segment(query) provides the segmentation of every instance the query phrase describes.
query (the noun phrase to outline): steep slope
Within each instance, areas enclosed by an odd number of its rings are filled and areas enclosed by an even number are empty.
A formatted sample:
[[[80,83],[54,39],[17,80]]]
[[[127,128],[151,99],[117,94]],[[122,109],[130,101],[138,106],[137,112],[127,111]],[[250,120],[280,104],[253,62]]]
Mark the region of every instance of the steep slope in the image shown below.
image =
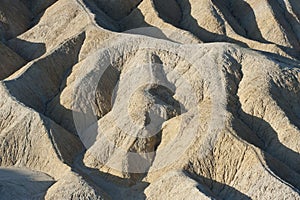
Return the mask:
[[[2,42],[8,39],[9,39],[13,38],[22,33],[26,31],[30,26],[31,21],[33,17],[32,13],[28,9],[23,3],[18,0],[9,1],[7,0],[2,0],[1,2],[0,15],[0,34],[1,40]]]
[[[76,77],[85,76],[81,81],[92,83],[91,77],[101,77],[99,86],[109,83],[106,76],[112,80],[120,77],[120,81],[115,80],[110,85],[119,83],[117,93],[112,97],[113,87],[109,93],[99,91],[99,100],[104,99],[97,105],[104,106],[107,98],[114,98],[113,108],[108,108],[109,113],[103,116],[102,108],[92,103],[95,97],[92,93],[98,88],[90,84],[82,97],[80,93],[83,83],[79,82],[78,101],[75,96],[74,110],[84,112],[84,116],[75,112],[75,122],[79,131],[89,128],[79,135],[88,150],[84,160],[88,166],[126,178],[138,181],[142,179],[149,181],[158,179],[161,175],[161,168],[165,171],[185,169],[192,173],[233,187],[247,177],[253,177],[250,182],[264,188],[261,193],[253,194],[250,189],[255,185],[249,185],[237,190],[252,197],[259,196],[270,189],[278,188],[277,193],[266,192],[274,198],[281,193],[287,194],[291,192],[291,197],[298,197],[297,193],[293,192],[293,188],[299,188],[298,176],[299,150],[297,145],[299,129],[289,121],[273,115],[282,112],[281,108],[277,106],[275,101],[267,98],[269,90],[268,85],[276,79],[287,64],[283,61],[279,63],[268,59],[256,53],[224,45],[208,45],[198,48],[200,58],[192,57],[198,62],[192,66],[207,66],[203,63],[210,63],[210,66],[217,66],[215,74],[211,72],[212,68],[193,68],[185,62],[180,60],[181,57],[188,58],[189,49],[194,47],[184,46],[180,48],[165,42],[155,42],[155,60],[163,63],[159,64],[166,72],[167,80],[176,80],[182,85],[183,81],[177,80],[171,66],[176,66],[175,71],[180,74],[180,69],[184,72],[183,77],[192,82],[193,88],[202,99],[194,105],[199,106],[200,121],[186,117],[195,111],[195,107],[191,106],[192,100],[185,102],[179,100],[181,91],[180,85],[173,86],[179,94],[173,94],[185,110],[184,114],[176,111],[178,116],[174,118],[167,113],[165,124],[153,124],[161,126],[152,137],[151,128],[145,125],[145,112],[151,114],[151,109],[142,106],[149,104],[143,93],[139,94],[135,100],[135,92],[145,84],[150,84],[150,92],[155,85],[155,81],[146,79],[139,74],[145,74],[148,69],[139,68],[136,72],[133,68],[141,62],[152,63],[143,54],[150,54],[145,50],[139,50],[145,47],[151,52],[154,41],[150,42],[145,39],[132,37],[133,43],[128,36],[114,46],[90,56],[81,65],[90,66],[79,73]],[[255,91],[264,97],[263,110],[267,106],[264,116],[272,115],[272,120],[252,113],[246,113],[254,105],[258,105],[262,101],[255,92],[238,94],[238,91],[249,90],[257,85],[246,83],[243,87],[238,84],[250,79],[252,83],[253,77],[260,85],[260,89]],[[165,83],[159,69],[153,63],[149,65],[154,68],[152,72],[158,84],[168,86],[172,88],[172,84]],[[104,59],[108,63],[114,63],[113,58],[106,55],[118,55],[122,51],[114,70],[105,64]],[[232,194],[232,188],[218,194],[219,186],[212,192],[229,198]],[[163,100],[161,109],[176,109],[173,102],[168,107],[168,101]],[[225,72],[220,83],[215,77],[222,68]],[[285,75],[290,77],[297,76],[297,68],[292,69]],[[91,126],[98,118],[88,111],[99,109],[98,123]],[[222,89],[215,90],[220,84],[224,86],[226,100],[221,98]],[[255,96],[255,102],[251,102],[251,97],[246,97],[248,103],[244,103],[243,96],[249,94]],[[127,90],[132,84],[130,80],[135,83],[137,89]],[[234,155],[229,163],[225,162],[227,155]],[[149,138],[140,138],[138,134],[150,134]],[[164,96],[159,96],[159,92],[151,95],[158,95],[153,98],[168,98]],[[108,67],[106,71],[96,71],[100,67]],[[180,145],[190,149],[174,149]],[[215,163],[210,165],[203,159],[208,159]],[[299,82],[294,80],[295,87],[299,89]],[[135,111],[130,109],[137,109],[140,114],[134,116]],[[140,128],[134,126],[131,120],[139,124]],[[243,171],[249,173],[238,175],[237,171]],[[225,174],[230,173],[227,168],[233,173],[224,179]],[[185,151],[191,151],[195,154],[186,155]],[[185,131],[189,131],[190,141],[187,137]],[[165,70],[163,61],[168,62]],[[266,69],[261,70],[262,66],[270,66]],[[144,125],[146,133],[138,132],[143,130]],[[138,174],[147,171],[148,175]],[[75,84],[70,84],[77,91]],[[202,123],[204,127],[196,128]],[[284,126],[276,125],[282,123],[286,124]],[[177,62],[172,64],[169,59]],[[202,77],[204,80],[193,79]],[[196,137],[198,142],[192,142]],[[197,55],[194,49],[193,56]],[[176,133],[179,128],[182,132]],[[293,175],[287,177],[286,173]],[[259,59],[258,63],[252,62]],[[262,83],[266,84],[265,90]],[[133,103],[135,107],[129,107]],[[217,124],[223,125],[218,128]],[[256,173],[260,176],[251,175]],[[81,102],[92,102],[87,104]],[[197,133],[192,134],[191,130]]]
[[[20,168],[0,168],[1,191],[1,195],[0,199],[6,199],[10,200],[22,198],[25,199],[41,199],[46,192],[49,187],[54,183],[54,180],[50,177],[42,173]]]
[[[0,76],[0,80],[2,80],[6,78],[10,75],[12,74],[20,68],[26,63],[26,61],[13,51],[2,43],[0,43],[0,58],[2,62],[0,64],[0,68],[1,72]]]

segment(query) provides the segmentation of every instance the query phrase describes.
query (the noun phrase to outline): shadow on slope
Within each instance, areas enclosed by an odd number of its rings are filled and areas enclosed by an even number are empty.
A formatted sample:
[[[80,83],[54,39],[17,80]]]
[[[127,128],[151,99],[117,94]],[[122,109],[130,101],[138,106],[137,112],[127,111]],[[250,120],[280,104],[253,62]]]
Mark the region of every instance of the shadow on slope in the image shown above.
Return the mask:
[[[287,84],[289,88],[281,87],[276,84],[272,81],[271,85],[270,90],[272,97],[273,100],[276,101],[277,105],[282,109],[288,118],[290,122],[294,125],[300,130],[300,95],[299,84],[294,84],[298,82],[296,77],[292,76],[287,82],[286,80],[286,86]]]
[[[248,45],[247,44],[229,37],[225,35],[221,35],[214,33],[210,32],[204,28],[200,27],[196,19],[192,16],[191,11],[191,5],[189,1],[188,0],[184,0],[186,10],[182,10],[182,11],[183,15],[180,24],[180,28],[185,29],[183,30],[189,31],[201,40],[205,42],[228,42],[232,43],[237,44],[243,47],[248,47]],[[181,8],[181,10],[184,6],[179,4]]]
[[[27,170],[21,170],[18,168],[0,168],[0,200],[4,200],[25,199],[43,199],[45,196],[47,191],[55,181],[51,178],[45,174],[41,173],[37,174],[36,172]]]
[[[95,1],[87,0],[83,0],[84,5],[82,5],[83,7],[85,6],[94,14],[96,23],[99,25],[99,26],[112,31],[119,31],[119,27],[115,20],[114,20],[109,16],[102,10],[97,6]]]
[[[145,188],[148,187],[149,183],[142,181],[134,181],[130,179],[121,178],[110,174],[102,172],[97,169],[91,168],[84,165],[83,159],[85,151],[77,157],[72,168],[73,171],[81,175],[88,182],[92,185],[96,185],[105,191],[109,195],[114,199],[126,198],[122,195],[125,193],[130,196],[125,197],[128,199],[133,199],[142,200],[146,199],[146,195],[144,193]]]
[[[159,17],[165,21],[166,22],[172,24],[176,27],[178,27],[182,18],[182,15],[181,10],[176,0],[163,0],[165,1],[157,0],[153,0],[153,2],[155,9],[158,13]]]
[[[40,15],[42,12],[43,14],[45,10],[57,1],[58,0],[20,0],[35,16]]]
[[[44,43],[35,43],[17,38],[15,38],[8,41],[8,46],[19,55],[28,62],[37,58],[43,55],[46,51],[46,47]]]
[[[286,7],[284,2],[281,0],[269,0],[268,2],[274,14],[275,19],[276,19],[282,28],[283,30],[283,32],[291,46],[299,51],[300,51],[300,46],[298,35],[300,38],[300,34],[296,31],[299,29],[300,25],[298,21],[289,13]]]
[[[26,61],[13,51],[8,47],[0,42],[0,61],[1,59],[0,66],[0,80],[2,80],[6,78],[12,74],[26,64]]]
[[[210,197],[218,199],[232,199],[247,200],[251,200],[251,198],[245,194],[228,185],[216,181],[202,176],[196,175],[194,173],[187,171],[183,171],[186,175],[194,180],[200,184],[197,187],[199,191]]]
[[[147,27],[151,27],[151,25],[146,22],[144,16],[139,8],[137,8],[133,10],[129,15],[125,17],[120,21],[119,20],[120,27],[120,31],[123,32],[130,31],[134,29],[144,28]]]
[[[270,170],[283,180],[292,185],[294,190],[296,187],[299,191],[300,187],[300,154],[287,147],[283,144],[280,141],[277,133],[268,122],[263,119],[257,117],[249,114],[245,112],[242,108],[241,103],[237,94],[240,82],[242,78],[239,80],[233,75],[226,75],[231,77],[227,79],[233,81],[228,83],[229,91],[231,94],[230,96],[228,108],[233,114],[235,116],[232,122],[233,129],[235,130],[239,137],[251,144],[261,149],[264,153],[265,159]],[[241,67],[242,67],[240,63],[233,59],[233,65],[239,69],[240,77],[242,77]],[[241,121],[244,125],[241,128]]]
[[[290,149],[281,143],[276,132],[269,123],[262,119],[246,113],[239,107],[238,117],[248,128],[247,132],[252,135],[243,134],[247,131],[244,129],[240,131],[240,122],[233,121],[233,128],[237,132],[239,137],[253,145],[259,148],[264,152],[265,160],[270,170],[283,180],[300,190],[300,177],[299,173],[300,171],[298,166],[300,165],[300,154]],[[255,141],[252,137],[258,138],[260,142]]]
[[[4,81],[4,83],[7,88],[12,96],[27,106],[36,110],[37,112],[44,113],[48,102],[57,95],[60,90],[61,85],[65,75],[78,61],[78,56],[82,45],[85,39],[85,34],[84,32],[67,41],[56,49],[47,55],[40,59],[30,63],[30,66],[26,66],[20,75],[11,80]]]
[[[271,43],[268,41],[263,37],[261,32],[258,26],[256,17],[254,12],[251,6],[245,1],[241,0],[237,0],[233,1],[232,0],[228,0],[223,3],[231,13],[231,14],[236,20],[240,26],[244,29],[246,33],[246,37],[247,37],[252,40],[265,43]],[[215,0],[213,2],[217,4],[216,5],[220,4],[220,2]],[[230,23],[231,20],[226,20]]]

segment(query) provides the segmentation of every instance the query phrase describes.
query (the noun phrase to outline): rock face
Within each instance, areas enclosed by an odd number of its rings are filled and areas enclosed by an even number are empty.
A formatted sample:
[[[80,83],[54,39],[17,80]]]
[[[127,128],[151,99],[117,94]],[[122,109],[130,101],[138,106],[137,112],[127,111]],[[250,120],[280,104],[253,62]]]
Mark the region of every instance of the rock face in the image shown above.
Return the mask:
[[[15,168],[9,167],[11,168],[0,168],[1,192],[1,199],[21,199],[19,198],[28,199],[42,199],[45,194],[47,190],[54,182],[52,178],[47,175],[40,172],[32,171],[28,169],[24,168]]]
[[[200,0],[118,0],[114,1],[100,0],[64,0],[54,1],[0,0],[0,181],[0,199],[213,199],[300,199],[300,14],[300,2],[295,0]]]

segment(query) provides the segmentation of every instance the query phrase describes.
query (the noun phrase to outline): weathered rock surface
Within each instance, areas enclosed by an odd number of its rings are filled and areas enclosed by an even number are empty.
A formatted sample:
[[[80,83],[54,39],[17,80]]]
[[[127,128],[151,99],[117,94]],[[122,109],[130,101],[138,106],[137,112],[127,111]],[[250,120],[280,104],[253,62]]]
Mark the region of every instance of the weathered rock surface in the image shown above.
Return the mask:
[[[52,0],[42,1],[12,0],[0,0],[0,167],[0,199],[202,199],[300,199],[300,2],[295,0],[224,0],[118,0],[114,1],[100,0]]]
[[[1,190],[1,195],[0,199],[6,200],[21,199],[19,198],[26,199],[42,199],[45,194],[50,186],[55,183],[54,179],[43,173],[34,171],[24,168],[17,168],[13,167],[7,168],[2,168],[1,166],[0,170]]]

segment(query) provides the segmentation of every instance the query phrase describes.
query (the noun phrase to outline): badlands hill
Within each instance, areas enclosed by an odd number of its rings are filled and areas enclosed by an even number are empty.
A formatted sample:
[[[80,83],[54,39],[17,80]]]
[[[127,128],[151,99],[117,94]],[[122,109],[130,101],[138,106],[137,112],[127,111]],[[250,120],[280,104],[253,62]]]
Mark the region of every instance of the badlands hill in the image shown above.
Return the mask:
[[[56,0],[0,0],[0,199],[46,199],[50,200],[81,199],[237,199],[300,199],[300,0]]]

